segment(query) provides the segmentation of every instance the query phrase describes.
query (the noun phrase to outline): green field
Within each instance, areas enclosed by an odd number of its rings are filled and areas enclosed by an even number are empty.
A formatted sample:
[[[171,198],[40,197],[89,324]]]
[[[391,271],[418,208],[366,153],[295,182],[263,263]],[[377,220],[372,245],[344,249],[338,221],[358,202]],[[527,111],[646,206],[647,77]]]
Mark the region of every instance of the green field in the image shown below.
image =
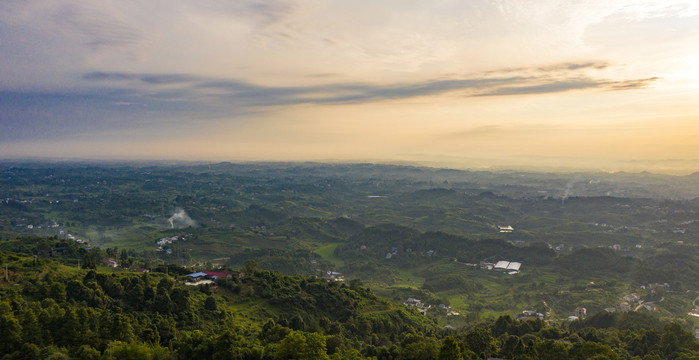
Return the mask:
[[[332,243],[323,246],[313,251],[315,253],[321,256],[323,260],[325,260],[331,263],[337,267],[341,267],[344,266],[344,261],[335,257],[334,252],[337,247],[340,243]]]

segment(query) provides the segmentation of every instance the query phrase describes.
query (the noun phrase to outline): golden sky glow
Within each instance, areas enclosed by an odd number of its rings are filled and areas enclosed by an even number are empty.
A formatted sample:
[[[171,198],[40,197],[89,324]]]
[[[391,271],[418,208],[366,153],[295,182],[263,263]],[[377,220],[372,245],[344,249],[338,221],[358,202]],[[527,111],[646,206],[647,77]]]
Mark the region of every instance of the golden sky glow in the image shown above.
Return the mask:
[[[540,0],[523,1],[487,0],[422,2],[405,1],[171,1],[9,1],[0,3],[0,154],[4,157],[68,157],[121,159],[132,158],[202,160],[299,160],[408,162],[463,168],[527,168],[649,171],[687,173],[699,170],[699,3],[695,1],[589,0],[580,1]]]

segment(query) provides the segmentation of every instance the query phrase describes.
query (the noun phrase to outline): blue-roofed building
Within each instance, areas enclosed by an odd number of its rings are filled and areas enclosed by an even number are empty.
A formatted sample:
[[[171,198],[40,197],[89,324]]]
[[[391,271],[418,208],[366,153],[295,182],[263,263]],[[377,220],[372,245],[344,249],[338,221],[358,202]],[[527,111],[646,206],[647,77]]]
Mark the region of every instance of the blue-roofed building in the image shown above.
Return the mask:
[[[207,276],[207,274],[202,272],[198,272],[194,273],[186,275],[188,277],[193,279],[197,279],[202,278]]]

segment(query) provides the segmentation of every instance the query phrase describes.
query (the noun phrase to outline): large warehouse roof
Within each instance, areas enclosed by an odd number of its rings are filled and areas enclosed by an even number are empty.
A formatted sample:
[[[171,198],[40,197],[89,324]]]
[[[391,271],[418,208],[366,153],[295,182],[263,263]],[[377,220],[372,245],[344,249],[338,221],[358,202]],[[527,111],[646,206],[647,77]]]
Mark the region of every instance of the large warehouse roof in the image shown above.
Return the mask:
[[[497,270],[509,270],[517,272],[519,271],[522,264],[519,262],[499,261],[495,264],[494,269]]]

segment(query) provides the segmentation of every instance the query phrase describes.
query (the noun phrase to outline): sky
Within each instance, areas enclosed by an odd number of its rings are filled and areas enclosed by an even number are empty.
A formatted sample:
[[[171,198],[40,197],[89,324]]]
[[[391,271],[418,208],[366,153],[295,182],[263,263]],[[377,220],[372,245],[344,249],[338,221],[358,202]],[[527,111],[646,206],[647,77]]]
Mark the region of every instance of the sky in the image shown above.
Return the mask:
[[[127,1],[8,0],[0,2],[0,158],[55,158],[238,161],[309,161],[407,163],[457,168],[622,171],[644,171],[683,174],[699,171],[699,1],[596,0],[312,1],[301,0],[235,1]]]

